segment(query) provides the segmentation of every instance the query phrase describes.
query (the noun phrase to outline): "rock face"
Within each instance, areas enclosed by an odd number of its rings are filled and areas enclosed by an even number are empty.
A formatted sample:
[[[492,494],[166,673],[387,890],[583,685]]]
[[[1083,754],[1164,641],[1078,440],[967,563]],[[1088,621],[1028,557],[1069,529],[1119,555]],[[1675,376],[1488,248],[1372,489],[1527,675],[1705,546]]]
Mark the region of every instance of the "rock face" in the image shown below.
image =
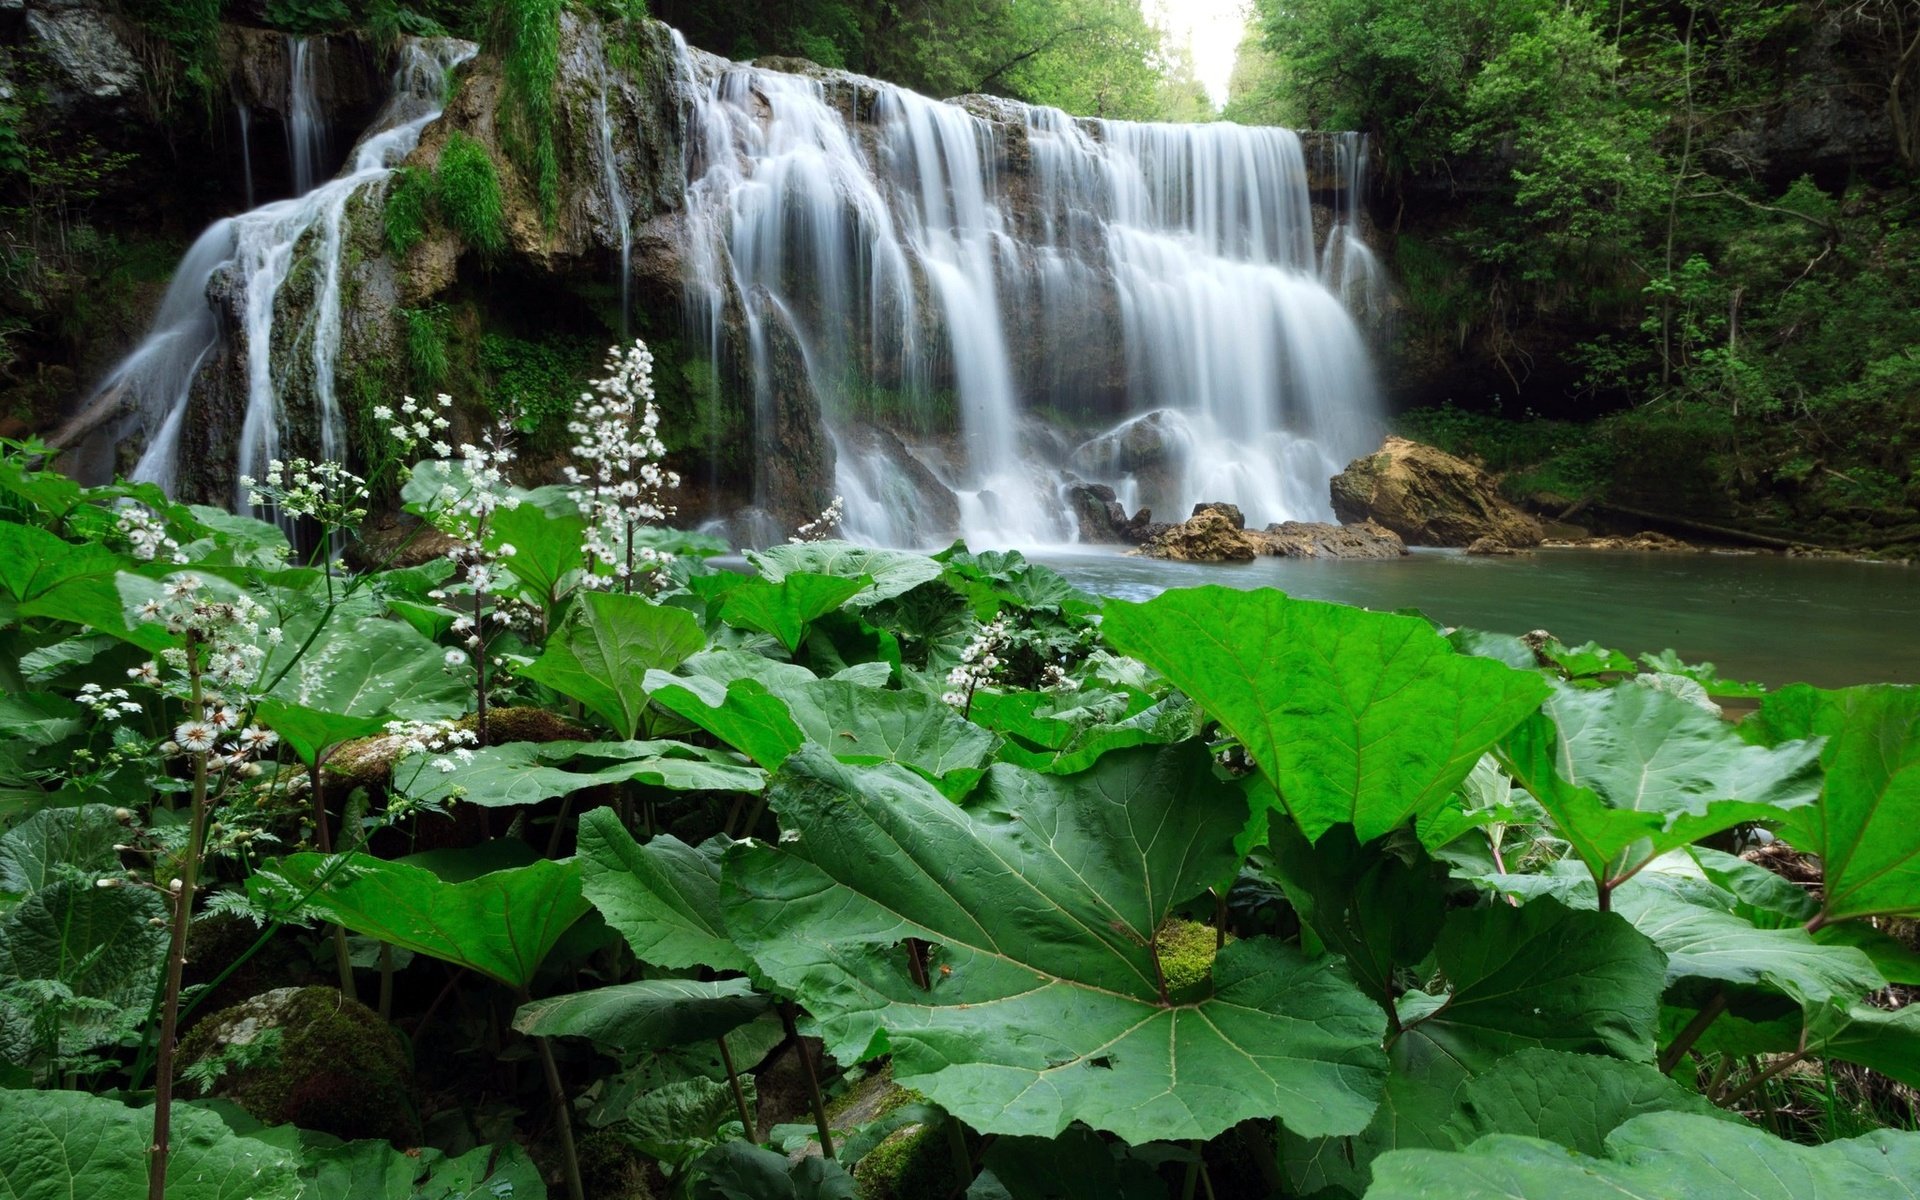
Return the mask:
[[[290,1123],[346,1139],[376,1137],[412,1146],[421,1132],[410,1098],[411,1072],[401,1039],[374,1011],[328,987],[284,988],[266,992],[202,1020],[180,1046],[182,1068],[206,1062],[213,1081],[202,1085],[201,1093],[231,1099],[266,1124]]]
[[[1540,524],[1499,495],[1491,478],[1472,464],[1436,449],[1398,437],[1389,437],[1379,451],[1353,462],[1329,484],[1333,509],[1343,522],[1373,521],[1400,535],[1409,545],[1465,547],[1485,537],[1514,548],[1537,545],[1544,535]]]
[[[1247,530],[1238,508],[1230,504],[1211,503],[1198,505],[1189,521],[1160,528],[1138,553],[1145,557],[1194,562],[1247,562],[1261,556],[1299,558],[1386,559],[1409,553],[1402,539],[1391,530],[1370,522],[1344,526],[1324,523],[1290,522],[1271,524],[1261,531]]]
[[[1126,541],[1129,520],[1112,487],[1102,484],[1074,485],[1068,489],[1067,498],[1081,541],[1086,543],[1109,544]]]

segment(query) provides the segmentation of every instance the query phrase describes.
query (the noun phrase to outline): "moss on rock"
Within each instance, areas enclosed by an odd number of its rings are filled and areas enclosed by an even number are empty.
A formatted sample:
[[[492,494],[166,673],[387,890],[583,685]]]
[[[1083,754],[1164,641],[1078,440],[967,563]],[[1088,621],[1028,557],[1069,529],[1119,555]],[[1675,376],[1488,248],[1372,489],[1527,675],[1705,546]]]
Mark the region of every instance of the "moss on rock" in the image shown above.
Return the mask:
[[[346,1139],[381,1138],[403,1146],[416,1144],[420,1135],[419,1119],[411,1097],[412,1073],[406,1050],[397,1033],[372,1010],[329,987],[277,988],[205,1019],[183,1042],[179,1051],[183,1071],[218,1056],[243,1065],[219,1074],[203,1091],[237,1102],[257,1119],[269,1124],[289,1123]],[[264,1042],[278,1044],[260,1055],[235,1050]]]
[[[1160,966],[1170,998],[1177,1002],[1204,995],[1211,985],[1211,968],[1218,949],[1218,932],[1209,925],[1170,917],[1156,933],[1155,944]]]

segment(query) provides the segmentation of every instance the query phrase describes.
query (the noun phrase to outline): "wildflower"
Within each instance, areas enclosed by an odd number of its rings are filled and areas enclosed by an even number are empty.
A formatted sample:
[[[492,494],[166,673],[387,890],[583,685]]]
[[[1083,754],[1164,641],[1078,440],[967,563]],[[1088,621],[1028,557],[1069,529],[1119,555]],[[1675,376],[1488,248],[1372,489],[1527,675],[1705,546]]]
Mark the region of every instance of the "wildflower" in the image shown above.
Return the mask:
[[[212,750],[218,736],[218,731],[214,726],[204,721],[189,721],[178,726],[174,732],[174,741],[180,749],[190,752],[206,752]]]

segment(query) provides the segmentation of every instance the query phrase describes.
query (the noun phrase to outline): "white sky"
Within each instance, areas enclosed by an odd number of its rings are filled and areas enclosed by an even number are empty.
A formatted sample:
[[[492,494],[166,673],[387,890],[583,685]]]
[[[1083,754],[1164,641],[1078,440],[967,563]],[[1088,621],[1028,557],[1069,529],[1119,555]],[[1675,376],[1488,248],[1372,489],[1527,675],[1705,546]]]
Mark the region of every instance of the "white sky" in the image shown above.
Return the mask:
[[[1169,31],[1175,44],[1185,41],[1191,48],[1197,75],[1218,108],[1226,103],[1229,81],[1246,21],[1247,0],[1141,0],[1142,7],[1150,21]]]

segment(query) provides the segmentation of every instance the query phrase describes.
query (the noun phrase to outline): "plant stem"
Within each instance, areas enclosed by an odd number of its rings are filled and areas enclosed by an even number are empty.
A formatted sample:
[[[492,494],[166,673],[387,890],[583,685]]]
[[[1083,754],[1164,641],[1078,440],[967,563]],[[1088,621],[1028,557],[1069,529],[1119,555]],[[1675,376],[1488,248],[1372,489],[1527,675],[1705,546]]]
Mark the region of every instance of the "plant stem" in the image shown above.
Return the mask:
[[[325,757],[324,752],[317,752],[313,763],[308,770],[310,794],[315,830],[315,844],[321,853],[330,855],[334,852],[329,818],[322,792],[322,768]],[[341,993],[351,999],[358,999],[346,930],[338,924],[329,925]]]
[[[1195,1200],[1202,1166],[1200,1155],[1202,1144],[1196,1139],[1189,1144],[1194,1157],[1187,1167],[1183,1182],[1180,1200]]]
[[[779,1009],[785,1031],[800,1060],[808,1087],[809,1098],[824,1157],[834,1159],[835,1153],[826,1111],[815,1065],[804,1041],[798,1033],[794,1015],[794,1006],[789,1002],[781,1002]]]
[[[1663,1074],[1671,1073],[1707,1028],[1728,1008],[1728,998],[1724,988],[1716,990],[1714,994],[1676,1038],[1659,1060],[1658,1067]]]
[[[743,1128],[743,1136],[749,1141],[757,1141],[755,1123],[750,1114],[748,1106],[729,1047],[723,1034],[716,1039],[740,1120]]]
[[[174,1063],[187,945],[200,860],[204,850],[208,802],[207,751],[194,753],[193,795],[188,848],[180,868],[179,889],[166,885],[173,902],[172,924],[156,1066],[155,1103],[152,1140],[149,1150],[149,1200],[165,1200],[167,1167],[169,1161]],[[192,711],[199,714],[202,704],[198,634],[191,631],[186,635],[185,650],[191,684]]]
[[[945,1123],[956,1181],[952,1195],[962,1195],[968,1188],[974,1173],[972,1158],[966,1143],[965,1127],[959,1119],[949,1115]]]
[[[383,1022],[389,1021],[391,1017],[393,982],[394,971],[391,944],[381,943],[379,962],[378,1014]]]
[[[548,1039],[539,1036],[527,1035],[535,1047],[540,1060],[550,1099],[554,1107],[556,1123],[560,1141],[569,1200],[585,1200],[580,1168],[573,1133],[569,1103]],[[523,1005],[531,1002],[531,995],[522,988],[520,999]]]
[[[1746,1097],[1770,1080],[1809,1056],[1809,1051],[1799,1050],[1776,1060],[1763,1070],[1758,1072],[1744,1084],[1719,1102],[1722,1107],[1730,1107]]]

